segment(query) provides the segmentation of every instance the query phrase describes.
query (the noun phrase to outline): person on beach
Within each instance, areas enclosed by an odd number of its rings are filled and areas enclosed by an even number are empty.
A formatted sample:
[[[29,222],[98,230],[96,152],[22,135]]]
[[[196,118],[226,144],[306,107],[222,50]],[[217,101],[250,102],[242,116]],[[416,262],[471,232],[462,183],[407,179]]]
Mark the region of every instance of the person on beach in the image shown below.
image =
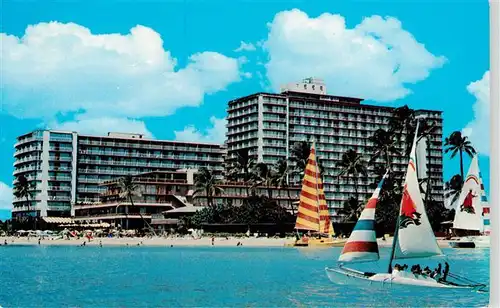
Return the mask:
[[[102,247],[102,241],[100,239],[99,243],[99,246]]]
[[[38,245],[42,244],[41,243],[40,237],[38,240]]]
[[[7,245],[7,240],[4,240],[4,245]]]
[[[213,235],[211,239],[212,245],[213,247],[214,245],[214,241],[215,239]]]

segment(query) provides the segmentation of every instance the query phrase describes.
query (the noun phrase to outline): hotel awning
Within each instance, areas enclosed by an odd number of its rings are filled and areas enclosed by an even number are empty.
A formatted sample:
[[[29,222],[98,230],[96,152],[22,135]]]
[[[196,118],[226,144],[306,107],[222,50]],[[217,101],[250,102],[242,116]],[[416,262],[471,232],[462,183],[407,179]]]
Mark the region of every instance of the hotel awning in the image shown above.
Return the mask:
[[[52,224],[68,224],[73,223],[73,219],[70,217],[43,217],[42,219],[46,222]]]

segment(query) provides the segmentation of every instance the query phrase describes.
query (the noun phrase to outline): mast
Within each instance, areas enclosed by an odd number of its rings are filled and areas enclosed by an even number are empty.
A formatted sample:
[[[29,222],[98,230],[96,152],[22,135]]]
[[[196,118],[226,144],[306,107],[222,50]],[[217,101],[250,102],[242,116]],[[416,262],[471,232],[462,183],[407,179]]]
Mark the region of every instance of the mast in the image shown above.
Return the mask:
[[[388,273],[392,273],[392,262],[394,258],[395,250],[397,241],[398,241],[399,230],[401,211],[401,204],[400,206],[398,218],[396,224],[396,228],[394,234],[393,240],[390,257],[388,268]],[[413,141],[413,147],[416,147],[416,143],[418,136],[419,123],[419,119],[417,116],[417,122],[415,134]],[[417,168],[415,166],[415,172]],[[410,155],[410,160],[411,158],[411,153]],[[417,179],[417,184],[418,182],[418,177]]]
[[[316,180],[316,197],[318,216],[319,220],[318,227],[318,233],[321,234],[321,213],[320,202],[320,198],[319,193],[320,195],[319,187],[319,183],[318,179],[320,178],[319,172],[318,161],[316,146],[314,138],[313,141],[313,146],[315,153],[315,171],[317,179]]]

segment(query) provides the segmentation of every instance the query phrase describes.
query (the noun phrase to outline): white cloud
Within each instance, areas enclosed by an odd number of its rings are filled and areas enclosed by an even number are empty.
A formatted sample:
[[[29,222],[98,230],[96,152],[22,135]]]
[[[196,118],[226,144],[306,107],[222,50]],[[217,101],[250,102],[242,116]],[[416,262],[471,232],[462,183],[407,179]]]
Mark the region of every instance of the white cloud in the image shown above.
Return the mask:
[[[476,101],[473,106],[474,115],[474,119],[466,125],[462,132],[464,135],[468,136],[476,150],[481,154],[489,155],[490,151],[490,141],[489,137],[490,125],[490,75],[489,70],[483,74],[482,79],[472,82],[467,86],[467,90],[475,97]]]
[[[240,45],[237,49],[233,50],[236,52],[247,51],[255,51],[256,49],[256,47],[251,43],[247,43],[241,40]]]
[[[80,112],[94,118],[104,116],[115,118],[158,116],[165,116],[173,113],[180,107],[201,105],[204,95],[223,90],[230,84],[241,80],[238,60],[215,52],[206,51],[190,55],[188,64],[182,68],[177,68],[177,61],[168,50],[164,50],[162,37],[152,29],[139,25],[131,29],[129,34],[92,34],[88,28],[72,23],[49,22],[28,26],[22,38],[2,33],[0,37],[2,41],[0,59],[2,63],[1,72],[3,79],[3,109],[14,116],[26,118],[51,118],[59,113]]]
[[[66,130],[71,131],[76,131],[83,134],[98,135],[105,135],[109,132],[138,133],[143,134],[147,138],[153,138],[152,133],[147,128],[143,121],[125,118],[100,117],[94,118],[87,118],[84,116],[79,116],[73,121],[58,123],[53,123],[49,125],[50,129]]]
[[[431,53],[407,31],[403,29],[400,21],[392,17],[383,18],[379,16],[368,17],[353,28],[347,28],[343,16],[325,13],[313,19],[299,9],[277,13],[272,23],[268,24],[269,32],[263,47],[268,53],[268,60],[266,64],[267,76],[274,90],[278,90],[282,84],[298,81],[308,77],[316,77],[324,79],[328,87],[328,92],[337,95],[352,96],[379,101],[390,101],[402,98],[411,93],[407,85],[426,79],[432,70],[441,67],[447,60],[441,56],[437,57]]]
[[[175,131],[175,139],[179,141],[195,142],[199,142],[216,143],[222,144],[225,142],[227,129],[226,127],[227,121],[225,118],[220,119],[213,116],[210,119],[212,126],[202,131],[199,130],[192,125],[187,126],[181,131]]]
[[[2,182],[0,182],[0,209],[12,209],[12,203],[13,195],[12,188],[6,184]]]

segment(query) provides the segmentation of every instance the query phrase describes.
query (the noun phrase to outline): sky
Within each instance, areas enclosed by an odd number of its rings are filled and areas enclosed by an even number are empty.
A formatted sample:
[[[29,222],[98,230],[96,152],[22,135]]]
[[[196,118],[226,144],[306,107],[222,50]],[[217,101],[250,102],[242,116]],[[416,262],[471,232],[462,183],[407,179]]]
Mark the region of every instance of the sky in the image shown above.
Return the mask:
[[[105,134],[109,131],[136,132],[158,139],[216,142],[224,142],[226,106],[229,100],[261,91],[277,92],[282,84],[313,76],[325,80],[329,94],[364,98],[367,104],[442,110],[444,119],[444,137],[457,130],[469,136],[480,155],[480,165],[487,191],[489,184],[489,8],[487,0],[385,1],[242,0],[88,1],[3,1],[1,32],[0,167],[0,209],[11,209],[13,146],[16,136],[38,128],[73,130],[90,134]],[[444,156],[444,181],[459,172],[459,160]],[[465,173],[470,161],[465,159]]]

